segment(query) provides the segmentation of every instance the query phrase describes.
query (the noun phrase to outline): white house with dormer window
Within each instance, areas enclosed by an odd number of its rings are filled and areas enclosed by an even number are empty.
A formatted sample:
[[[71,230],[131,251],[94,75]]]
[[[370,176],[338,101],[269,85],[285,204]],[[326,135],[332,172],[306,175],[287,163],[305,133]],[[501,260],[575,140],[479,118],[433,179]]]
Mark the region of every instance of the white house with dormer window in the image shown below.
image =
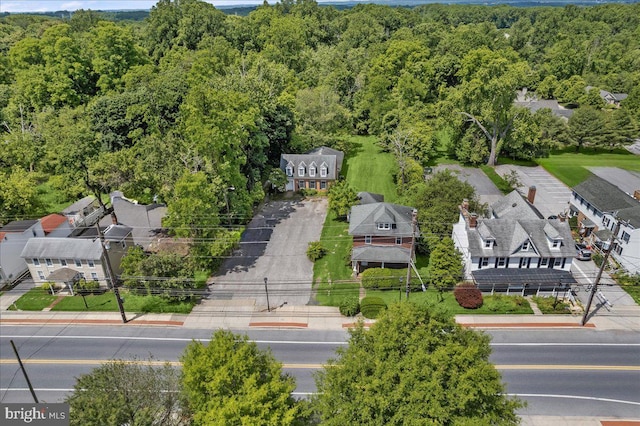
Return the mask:
[[[456,247],[463,255],[465,266],[465,278],[473,281],[484,290],[498,291],[531,288],[537,290],[553,288],[563,288],[575,281],[570,272],[572,262],[576,255],[574,244],[568,223],[557,219],[542,219],[538,212],[530,207],[530,203],[515,191],[493,205],[490,218],[481,218],[468,211],[468,203],[463,203],[460,207],[459,221],[454,226],[452,237]]]
[[[286,191],[292,191],[310,189],[320,191],[326,191],[339,177],[344,156],[343,152],[327,147],[320,147],[303,154],[282,154],[280,162],[280,167],[285,173],[287,178]]]

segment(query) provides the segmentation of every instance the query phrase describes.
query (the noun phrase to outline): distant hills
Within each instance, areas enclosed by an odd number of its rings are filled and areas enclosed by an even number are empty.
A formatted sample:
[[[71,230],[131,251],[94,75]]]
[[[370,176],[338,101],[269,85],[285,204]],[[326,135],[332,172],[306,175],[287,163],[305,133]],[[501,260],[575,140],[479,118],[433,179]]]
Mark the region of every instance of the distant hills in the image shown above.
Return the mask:
[[[386,5],[394,7],[414,7],[427,4],[462,5],[482,5],[489,6],[506,5],[516,7],[561,7],[571,4],[579,6],[591,6],[609,3],[621,3],[625,4],[638,3],[640,0],[439,0],[374,0],[330,1],[318,0],[320,6],[331,6],[337,9],[348,9],[360,4],[373,4]],[[119,10],[95,10],[113,20],[123,20],[140,21],[145,19],[149,13],[149,9],[144,10],[138,9],[123,9]],[[239,4],[231,6],[217,6],[217,8],[227,14],[244,16],[248,14],[259,5]],[[0,17],[12,14],[34,14],[62,18],[69,18],[74,12],[65,10],[64,11],[46,12],[0,13]],[[273,4],[273,0],[268,0]]]

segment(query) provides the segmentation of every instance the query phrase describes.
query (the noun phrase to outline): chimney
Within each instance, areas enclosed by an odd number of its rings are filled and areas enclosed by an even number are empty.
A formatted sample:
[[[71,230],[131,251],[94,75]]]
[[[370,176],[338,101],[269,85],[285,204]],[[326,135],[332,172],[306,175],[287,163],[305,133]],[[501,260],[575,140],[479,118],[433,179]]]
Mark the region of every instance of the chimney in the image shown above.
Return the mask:
[[[640,201],[640,189],[634,191],[633,198],[634,198],[639,201]]]
[[[534,186],[530,186],[528,192],[527,199],[529,203],[533,205],[534,203],[536,192],[536,187]]]
[[[469,228],[476,228],[477,224],[477,215],[476,213],[472,213],[469,218]]]
[[[118,220],[116,215],[115,212],[111,212],[111,216],[112,222],[113,225],[117,225],[118,224]]]

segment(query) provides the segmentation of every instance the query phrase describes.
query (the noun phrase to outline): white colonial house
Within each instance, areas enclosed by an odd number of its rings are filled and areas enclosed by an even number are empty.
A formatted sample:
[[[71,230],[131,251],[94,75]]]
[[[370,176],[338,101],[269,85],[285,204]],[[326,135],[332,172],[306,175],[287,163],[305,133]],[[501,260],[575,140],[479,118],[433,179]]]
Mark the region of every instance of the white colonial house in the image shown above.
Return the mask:
[[[563,290],[575,282],[570,271],[572,262],[576,255],[574,243],[568,223],[560,219],[544,219],[528,200],[521,196],[517,191],[514,191],[492,205],[490,217],[482,218],[468,211],[468,204],[465,200],[460,207],[459,221],[454,226],[452,237],[456,248],[462,253],[465,265],[465,278],[472,280],[484,291],[515,291]]]

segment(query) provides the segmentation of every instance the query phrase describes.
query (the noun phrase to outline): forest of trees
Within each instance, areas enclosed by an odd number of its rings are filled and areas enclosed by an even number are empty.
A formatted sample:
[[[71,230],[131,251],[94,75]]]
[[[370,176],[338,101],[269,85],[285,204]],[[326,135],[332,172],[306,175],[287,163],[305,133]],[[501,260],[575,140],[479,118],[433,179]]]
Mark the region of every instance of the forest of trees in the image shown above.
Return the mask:
[[[59,204],[87,194],[104,195],[116,189],[143,203],[157,199],[169,205],[166,225],[176,236],[193,238],[196,266],[207,268],[211,259],[224,253],[238,238],[226,226],[228,209],[236,223],[244,222],[261,199],[282,152],[300,152],[322,144],[348,151],[350,134],[373,135],[398,158],[399,180],[405,179],[405,172],[429,164],[440,147],[465,164],[494,163],[502,156],[527,159],[543,156],[558,145],[615,147],[634,141],[640,120],[640,4],[522,8],[506,7],[424,5],[413,8],[366,5],[340,10],[308,0],[284,0],[278,4],[260,6],[246,16],[229,15],[200,0],[159,0],[145,21],[112,22],[93,11],[78,11],[68,19],[11,14],[0,19],[0,223],[50,213],[44,199],[54,193]],[[543,99],[555,99],[576,111],[568,123],[544,110],[535,113],[513,107],[517,89],[525,87]],[[605,106],[596,89],[628,94],[620,109]]]

